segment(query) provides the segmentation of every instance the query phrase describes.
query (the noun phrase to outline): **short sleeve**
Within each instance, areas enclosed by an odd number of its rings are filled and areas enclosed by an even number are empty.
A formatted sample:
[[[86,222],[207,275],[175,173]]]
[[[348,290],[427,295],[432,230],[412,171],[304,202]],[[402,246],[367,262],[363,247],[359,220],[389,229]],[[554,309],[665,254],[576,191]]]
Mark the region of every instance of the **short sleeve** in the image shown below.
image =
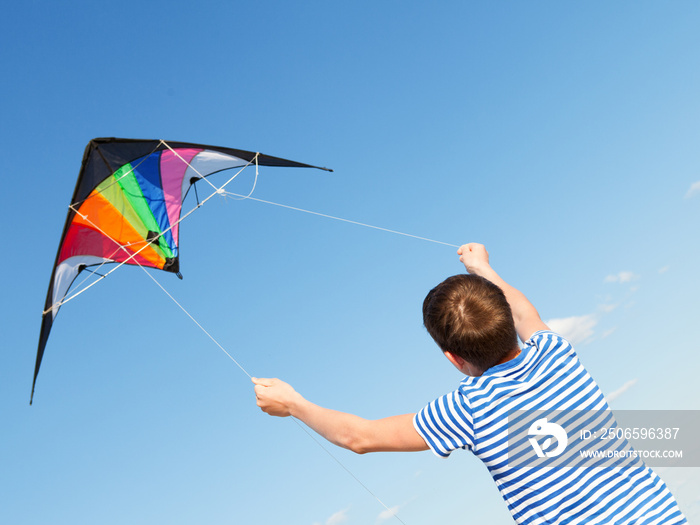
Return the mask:
[[[570,343],[560,335],[549,330],[542,330],[533,334],[529,340],[525,344],[525,346],[535,348],[537,352],[548,353],[559,353],[563,352],[571,355],[575,355],[575,351]]]
[[[558,338],[562,338],[559,335],[549,330],[540,330],[534,333],[533,333],[531,337],[524,343],[526,347],[534,347],[539,348],[540,345],[544,344],[547,337],[552,336]]]
[[[432,402],[415,415],[413,422],[414,426],[433,452],[440,457],[448,457],[452,451],[461,448],[474,449],[474,438],[473,421],[467,398],[458,390],[441,397]]]

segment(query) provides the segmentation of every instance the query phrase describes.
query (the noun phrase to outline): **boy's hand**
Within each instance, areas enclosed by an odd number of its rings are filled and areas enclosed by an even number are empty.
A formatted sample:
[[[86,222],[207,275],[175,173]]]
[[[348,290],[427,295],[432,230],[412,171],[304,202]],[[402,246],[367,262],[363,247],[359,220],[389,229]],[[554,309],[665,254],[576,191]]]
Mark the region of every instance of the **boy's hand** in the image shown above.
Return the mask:
[[[294,404],[303,398],[288,384],[278,379],[260,378],[251,378],[255,385],[254,389],[258,407],[269,415],[281,417],[286,417],[292,415]]]
[[[469,243],[461,246],[457,252],[460,256],[460,261],[464,264],[467,271],[472,274],[480,275],[482,271],[489,267],[489,255],[484,245],[477,243]]]

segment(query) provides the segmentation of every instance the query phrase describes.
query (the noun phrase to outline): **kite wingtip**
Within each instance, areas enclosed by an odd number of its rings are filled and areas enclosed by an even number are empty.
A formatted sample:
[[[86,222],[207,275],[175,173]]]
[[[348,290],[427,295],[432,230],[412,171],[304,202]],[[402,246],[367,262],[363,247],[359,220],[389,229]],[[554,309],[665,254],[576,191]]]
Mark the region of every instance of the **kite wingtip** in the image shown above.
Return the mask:
[[[33,398],[35,393],[36,379],[36,373],[33,381],[31,390],[30,399],[29,405],[32,406],[33,402]]]

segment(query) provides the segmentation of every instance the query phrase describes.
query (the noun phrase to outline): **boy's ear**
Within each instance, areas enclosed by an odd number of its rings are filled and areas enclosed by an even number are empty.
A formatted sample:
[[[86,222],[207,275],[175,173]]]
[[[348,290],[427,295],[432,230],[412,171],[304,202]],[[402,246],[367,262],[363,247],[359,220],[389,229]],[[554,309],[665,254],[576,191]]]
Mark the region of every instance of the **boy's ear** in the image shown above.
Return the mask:
[[[444,351],[443,353],[447,358],[458,370],[462,370],[464,366],[465,362],[465,360],[459,356],[456,355],[448,351]]]

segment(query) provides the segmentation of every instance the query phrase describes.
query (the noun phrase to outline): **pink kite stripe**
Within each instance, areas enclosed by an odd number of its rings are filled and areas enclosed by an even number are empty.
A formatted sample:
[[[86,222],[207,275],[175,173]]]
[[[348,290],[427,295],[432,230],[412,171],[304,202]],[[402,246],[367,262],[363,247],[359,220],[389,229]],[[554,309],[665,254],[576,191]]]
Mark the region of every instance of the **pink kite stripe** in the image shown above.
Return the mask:
[[[182,188],[183,178],[190,162],[202,149],[182,148],[176,150],[180,158],[170,150],[164,150],[161,155],[161,177],[167,212],[175,244],[179,246],[179,224],[176,223],[179,219],[182,205]]]

